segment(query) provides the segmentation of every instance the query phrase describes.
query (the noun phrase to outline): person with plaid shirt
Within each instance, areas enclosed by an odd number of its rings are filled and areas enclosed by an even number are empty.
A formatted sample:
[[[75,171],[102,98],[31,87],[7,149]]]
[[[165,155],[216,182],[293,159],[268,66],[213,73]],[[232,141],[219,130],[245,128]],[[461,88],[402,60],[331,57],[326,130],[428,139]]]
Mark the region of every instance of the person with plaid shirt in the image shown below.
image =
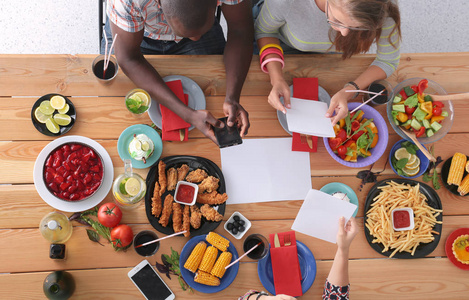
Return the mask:
[[[223,110],[228,119],[228,126],[238,125],[242,136],[246,135],[250,126],[248,114],[240,103],[240,95],[251,61],[253,49],[254,28],[250,0],[107,0],[107,10],[108,21],[105,28],[109,39],[117,33],[118,37],[115,43],[115,54],[119,64],[126,75],[139,87],[147,91],[160,104],[165,106],[196,127],[205,135],[216,143],[216,139],[211,126],[222,127],[222,123],[213,116],[210,112],[203,110],[196,111],[184,105],[164,83],[161,77],[152,65],[145,59],[144,54],[188,54],[193,55],[224,54],[224,60],[226,72],[226,96],[223,106]],[[226,43],[219,23],[215,18],[216,8],[220,6],[227,22],[228,30]]]

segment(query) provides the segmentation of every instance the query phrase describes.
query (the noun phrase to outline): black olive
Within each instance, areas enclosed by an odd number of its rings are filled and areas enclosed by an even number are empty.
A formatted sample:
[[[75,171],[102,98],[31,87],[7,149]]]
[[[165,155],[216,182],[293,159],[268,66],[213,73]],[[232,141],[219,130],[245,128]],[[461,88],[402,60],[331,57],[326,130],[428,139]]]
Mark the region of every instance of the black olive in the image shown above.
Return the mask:
[[[236,227],[236,228],[240,226],[240,224],[236,221],[234,222],[233,223],[234,227]]]
[[[238,227],[238,231],[240,232],[244,232],[245,231],[245,227],[241,225],[241,226]]]
[[[232,218],[236,221],[239,221],[240,219],[240,217],[236,215],[237,216],[235,216]]]
[[[233,223],[228,223],[227,225],[227,229],[230,230],[234,228],[234,227]]]
[[[245,221],[243,220],[239,220],[238,223],[240,225],[245,225]]]
[[[233,228],[232,231],[232,232],[235,236],[238,232],[238,229],[237,228]]]

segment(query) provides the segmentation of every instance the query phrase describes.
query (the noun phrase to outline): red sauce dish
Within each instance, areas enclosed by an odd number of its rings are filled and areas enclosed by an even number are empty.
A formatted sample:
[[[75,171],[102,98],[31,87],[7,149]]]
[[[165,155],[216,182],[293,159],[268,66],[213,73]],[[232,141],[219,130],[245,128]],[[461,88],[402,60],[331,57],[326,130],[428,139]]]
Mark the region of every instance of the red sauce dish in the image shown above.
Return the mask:
[[[175,202],[186,205],[194,205],[196,201],[198,190],[198,185],[189,182],[183,181],[179,181],[177,184],[175,192],[174,197]]]
[[[394,230],[399,231],[408,230],[412,230],[414,227],[414,217],[413,210],[410,208],[401,208],[397,209],[392,210],[392,221]]]
[[[95,150],[86,145],[78,143],[68,143],[58,147],[51,152],[45,163],[44,170],[44,181],[49,191],[57,197],[63,200],[70,201],[79,201],[87,198],[93,195],[99,188],[102,182],[104,173],[102,160]]]

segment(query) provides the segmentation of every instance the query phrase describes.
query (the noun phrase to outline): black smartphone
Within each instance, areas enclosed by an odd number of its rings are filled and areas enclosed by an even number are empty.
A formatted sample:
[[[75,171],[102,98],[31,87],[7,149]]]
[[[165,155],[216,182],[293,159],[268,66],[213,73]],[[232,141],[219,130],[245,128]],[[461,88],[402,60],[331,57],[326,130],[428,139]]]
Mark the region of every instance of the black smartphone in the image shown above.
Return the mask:
[[[240,144],[242,144],[242,139],[240,135],[239,130],[236,125],[231,127],[230,128],[227,124],[227,117],[223,117],[225,118],[219,118],[218,120],[225,124],[223,128],[217,128],[212,126],[218,143],[220,148],[228,147]]]

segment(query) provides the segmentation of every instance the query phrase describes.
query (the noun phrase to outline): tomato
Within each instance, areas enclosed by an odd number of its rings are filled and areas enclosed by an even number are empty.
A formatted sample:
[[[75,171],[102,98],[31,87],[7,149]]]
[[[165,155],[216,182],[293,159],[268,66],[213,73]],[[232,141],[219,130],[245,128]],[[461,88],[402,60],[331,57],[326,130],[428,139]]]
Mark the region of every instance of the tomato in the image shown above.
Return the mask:
[[[336,136],[336,137],[342,139],[340,140],[345,141],[347,138],[347,134],[345,130],[346,129],[341,129]]]
[[[120,222],[122,218],[122,212],[118,206],[116,204],[112,203],[106,203],[102,205],[101,206],[98,211],[98,219],[101,224],[107,227],[111,228],[117,226]]]
[[[433,106],[436,107],[434,106],[441,108],[445,107],[444,106],[444,104],[442,102],[438,101],[433,101]]]
[[[406,100],[408,97],[404,90],[404,89],[400,91],[399,94],[401,95],[401,99],[404,100]]]
[[[423,93],[428,86],[428,80],[426,79],[422,79],[418,84],[418,93],[421,94]]]
[[[342,146],[338,147],[338,153],[340,157],[341,155],[341,157],[346,155],[347,149],[344,145],[340,145]]]
[[[440,116],[442,113],[442,109],[440,107],[436,106],[434,107],[432,112],[434,116]]]
[[[356,120],[355,120],[351,123],[351,127],[352,131],[353,132],[359,129],[360,127],[360,122]]]
[[[423,136],[425,133],[425,127],[423,126],[419,129],[421,130],[416,131],[416,136],[417,138]]]
[[[114,247],[119,248],[124,248],[128,246],[132,243],[133,237],[133,232],[131,228],[127,225],[121,224],[111,230],[111,239],[114,246]]]
[[[419,89],[418,91],[418,86],[416,85],[412,85],[411,88],[415,93],[418,93]]]
[[[355,143],[351,138],[350,140],[345,143],[344,146],[347,148],[351,147],[351,145]]]
[[[416,109],[416,107],[410,108],[412,107],[406,106],[405,107],[405,113],[408,114],[406,115],[413,114]]]
[[[352,136],[352,139],[355,141],[362,135],[366,132],[363,130],[362,130],[358,132]]]
[[[336,151],[339,146],[342,142],[343,141],[339,138],[329,138],[329,144],[330,148],[334,151]]]

